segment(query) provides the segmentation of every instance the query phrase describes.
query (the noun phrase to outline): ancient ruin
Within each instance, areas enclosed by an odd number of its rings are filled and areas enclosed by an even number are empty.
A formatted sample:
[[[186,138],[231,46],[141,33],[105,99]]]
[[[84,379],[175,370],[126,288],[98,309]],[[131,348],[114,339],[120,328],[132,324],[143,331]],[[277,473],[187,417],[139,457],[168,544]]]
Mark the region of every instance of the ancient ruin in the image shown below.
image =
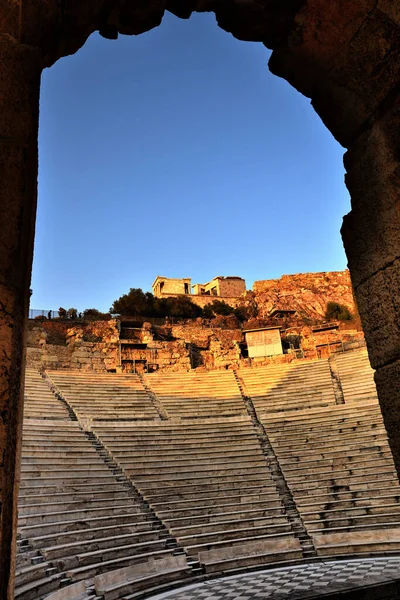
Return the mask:
[[[120,316],[107,321],[37,317],[28,322],[27,351],[27,366],[39,370],[43,368],[68,369],[102,372],[186,371],[190,369],[217,369],[232,368],[249,365],[249,356],[257,364],[270,362],[273,354],[281,355],[278,361],[290,362],[298,358],[316,359],[333,353],[364,346],[365,342],[358,318],[348,271],[329,273],[308,273],[284,276],[277,280],[256,281],[252,291],[242,292],[237,296],[221,298],[230,306],[248,309],[248,320],[241,322],[234,314],[211,319],[151,319]],[[249,351],[249,341],[253,334],[248,332],[262,329],[279,331],[279,351],[273,352],[265,348],[255,354]],[[327,321],[326,308],[329,301],[345,302],[353,318],[349,322]],[[192,296],[193,301],[216,298],[208,295]],[[239,279],[238,293],[245,280]],[[185,280],[172,280],[181,286]]]
[[[210,579],[217,575],[238,574],[260,566],[300,564],[327,558],[379,556],[400,551],[400,489],[377,398],[372,372],[365,349],[333,355],[328,359],[222,370],[164,373],[116,374],[60,369],[38,372],[28,368],[26,375],[15,599],[24,600],[91,600],[134,599],[144,591],[156,592]],[[288,584],[296,587],[295,577],[287,572]],[[247,578],[246,592],[255,582]]]
[[[380,404],[396,468],[400,472],[399,401],[400,357],[398,287],[400,269],[398,192],[399,186],[398,130],[399,126],[399,32],[400,8],[398,0],[339,0],[327,3],[321,0],[273,0],[269,2],[194,0],[125,1],[87,0],[80,2],[4,0],[0,6],[1,46],[0,80],[1,146],[1,278],[0,282],[1,356],[1,508],[0,589],[5,597],[13,599],[13,587],[23,406],[24,355],[37,193],[37,140],[40,76],[42,71],[63,56],[77,51],[95,29],[107,38],[114,39],[120,34],[139,34],[161,24],[165,9],[185,19],[195,10],[215,12],[218,25],[239,39],[261,42],[273,50],[269,66],[273,73],[284,78],[299,91],[310,98],[316,111],[332,134],[345,148],[346,183],[351,194],[352,210],[344,219],[342,230],[352,280],[377,386]],[[302,550],[290,536],[278,549],[296,554]],[[392,490],[398,484],[389,464],[383,478]],[[177,562],[164,565],[165,570],[186,570]],[[211,554],[207,559],[210,565],[222,558]],[[109,433],[101,428],[97,434],[99,440]],[[251,446],[254,442],[254,432],[247,435]],[[232,553],[225,553],[225,560],[235,560]],[[393,541],[392,534],[387,533],[385,544]],[[350,543],[363,544],[362,535]],[[274,423],[266,422],[263,429],[274,428]]]

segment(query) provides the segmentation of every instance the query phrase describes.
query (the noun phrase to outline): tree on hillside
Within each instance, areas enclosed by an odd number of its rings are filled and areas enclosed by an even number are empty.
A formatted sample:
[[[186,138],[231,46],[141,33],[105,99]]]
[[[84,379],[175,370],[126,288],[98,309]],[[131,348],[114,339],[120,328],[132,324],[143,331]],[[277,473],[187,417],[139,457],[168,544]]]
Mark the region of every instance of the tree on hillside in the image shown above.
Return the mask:
[[[329,320],[348,321],[352,319],[352,315],[349,310],[347,306],[338,303],[333,301],[327,303],[325,318]]]
[[[110,309],[110,313],[126,316],[146,316],[151,317],[156,316],[155,298],[150,292],[145,293],[139,288],[131,288],[128,294],[124,294],[119,299],[115,300]]]
[[[111,315],[108,313],[104,313],[94,308],[88,308],[90,309],[85,309],[83,312],[83,318],[87,320],[107,320],[111,318]]]
[[[202,309],[191,301],[189,297],[184,296],[161,298],[156,298],[149,292],[144,293],[140,288],[131,288],[128,294],[122,296],[114,302],[109,311],[113,314],[118,314],[124,316],[161,317],[197,318],[202,315]]]
[[[247,306],[243,305],[240,305],[234,309],[233,313],[242,323],[251,319],[257,318],[258,312],[257,305],[251,304]]]
[[[229,315],[234,313],[234,308],[227,304],[226,302],[218,300],[214,300],[211,304],[206,305],[203,310],[203,316],[206,318],[212,318],[218,315],[225,316]]]
[[[62,319],[66,319],[67,317],[67,310],[65,308],[61,307],[58,310],[59,318]]]
[[[203,314],[202,308],[192,302],[188,296],[179,296],[175,298],[173,297],[162,299],[160,300],[158,309],[160,316],[166,316],[184,318],[190,319],[199,317]]]
[[[77,319],[77,309],[75,308],[69,308],[68,311],[68,318],[71,319]]]

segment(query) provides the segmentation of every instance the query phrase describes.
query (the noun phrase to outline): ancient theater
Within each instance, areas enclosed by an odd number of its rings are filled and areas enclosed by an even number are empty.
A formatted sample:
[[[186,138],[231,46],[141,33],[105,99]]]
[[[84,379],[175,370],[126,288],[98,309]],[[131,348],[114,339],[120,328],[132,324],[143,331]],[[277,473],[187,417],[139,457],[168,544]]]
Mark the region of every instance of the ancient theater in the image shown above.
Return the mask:
[[[400,120],[400,1],[394,0],[0,0],[0,243],[0,598],[6,600],[130,600],[315,599],[393,600],[400,597],[400,198],[399,136]],[[340,228],[349,270],[290,274],[256,281],[250,289],[241,270],[220,275],[212,270],[196,284],[188,271],[175,278],[155,274],[152,290],[157,302],[192,303],[198,312],[191,318],[142,319],[120,313],[100,318],[63,311],[34,314],[29,310],[37,202],[39,99],[42,72],[64,57],[77,53],[95,31],[110,44],[120,36],[137,36],[161,26],[167,12],[185,21],[194,13],[212,13],[219,27],[241,41],[261,43],[272,52],[267,68],[307,98],[329,132],[342,147],[351,207]]]

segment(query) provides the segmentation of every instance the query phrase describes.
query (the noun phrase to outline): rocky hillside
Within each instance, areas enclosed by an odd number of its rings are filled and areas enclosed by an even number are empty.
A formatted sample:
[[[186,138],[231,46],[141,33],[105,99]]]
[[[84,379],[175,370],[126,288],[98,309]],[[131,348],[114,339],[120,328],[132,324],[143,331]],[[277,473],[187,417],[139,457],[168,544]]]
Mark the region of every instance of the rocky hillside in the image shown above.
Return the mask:
[[[347,306],[352,314],[356,311],[350,278],[349,271],[311,273],[303,273],[291,275],[284,275],[279,279],[255,281],[253,288],[253,300],[257,305],[259,318],[267,318],[274,309],[286,309],[297,310],[299,315],[314,320],[323,320],[328,302],[333,301]]]

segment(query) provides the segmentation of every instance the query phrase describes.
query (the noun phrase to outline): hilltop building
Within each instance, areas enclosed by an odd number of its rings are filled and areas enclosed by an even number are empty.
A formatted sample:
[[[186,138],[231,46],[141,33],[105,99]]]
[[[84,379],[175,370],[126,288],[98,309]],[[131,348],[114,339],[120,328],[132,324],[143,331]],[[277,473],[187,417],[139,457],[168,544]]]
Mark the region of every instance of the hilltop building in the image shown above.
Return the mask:
[[[179,295],[208,296],[214,296],[228,298],[235,298],[239,297],[246,292],[246,284],[243,278],[235,276],[218,276],[214,278],[208,283],[191,285],[191,278],[170,278],[157,276],[152,285],[153,295],[158,298],[167,297],[175,297]],[[193,294],[191,289],[193,287]]]
[[[196,295],[207,295],[223,297],[238,297],[246,292],[246,286],[245,281],[243,278],[235,276],[217,276],[209,282],[204,284],[197,283],[193,287],[193,293]]]
[[[191,295],[191,278],[169,278],[165,277],[157,276],[152,285],[152,291],[154,296],[158,298],[169,297],[175,297],[179,295]]]

